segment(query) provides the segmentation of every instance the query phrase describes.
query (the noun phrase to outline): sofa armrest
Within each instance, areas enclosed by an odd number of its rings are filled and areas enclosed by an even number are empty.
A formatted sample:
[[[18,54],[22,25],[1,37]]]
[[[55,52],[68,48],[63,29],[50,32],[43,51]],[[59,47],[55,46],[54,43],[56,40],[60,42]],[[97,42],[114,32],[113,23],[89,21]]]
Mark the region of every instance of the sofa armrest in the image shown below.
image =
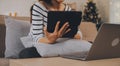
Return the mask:
[[[5,24],[0,24],[0,57],[4,57],[5,47],[5,37],[6,31],[5,33],[6,29]]]
[[[91,22],[81,22],[80,27],[80,29],[83,35],[83,40],[85,40],[89,41],[94,42],[95,39],[97,34],[97,29],[95,24]]]

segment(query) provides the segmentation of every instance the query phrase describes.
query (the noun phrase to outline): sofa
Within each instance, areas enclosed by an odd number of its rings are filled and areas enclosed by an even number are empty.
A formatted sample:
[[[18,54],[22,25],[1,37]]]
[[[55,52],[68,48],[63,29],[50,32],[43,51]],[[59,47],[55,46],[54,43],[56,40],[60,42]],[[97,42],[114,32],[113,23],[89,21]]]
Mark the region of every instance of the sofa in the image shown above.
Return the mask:
[[[81,31],[83,35],[83,40],[92,41],[94,41],[95,37],[96,37],[97,33],[96,25],[94,23],[90,22],[84,22],[82,21],[79,28],[80,28]],[[6,31],[6,27],[5,24],[4,15],[0,15],[0,57],[3,58],[4,58],[4,53],[6,48],[5,46],[6,42],[5,44]],[[30,21],[30,18],[28,17],[11,17],[18,20]]]

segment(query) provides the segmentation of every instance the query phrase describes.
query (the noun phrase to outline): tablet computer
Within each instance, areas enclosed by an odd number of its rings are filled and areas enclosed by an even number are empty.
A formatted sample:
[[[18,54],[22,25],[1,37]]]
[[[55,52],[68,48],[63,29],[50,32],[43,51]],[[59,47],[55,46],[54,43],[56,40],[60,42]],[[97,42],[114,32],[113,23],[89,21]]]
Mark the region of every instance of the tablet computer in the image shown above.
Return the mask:
[[[48,22],[47,27],[47,31],[51,33],[54,32],[55,27],[57,22],[60,21],[59,30],[64,24],[64,23],[68,22],[69,23],[69,27],[71,30],[67,33],[62,36],[62,37],[67,38],[73,38],[75,34],[76,34],[78,30],[78,26],[80,25],[82,17],[82,12],[80,11],[49,11],[48,14],[48,21],[47,19]]]

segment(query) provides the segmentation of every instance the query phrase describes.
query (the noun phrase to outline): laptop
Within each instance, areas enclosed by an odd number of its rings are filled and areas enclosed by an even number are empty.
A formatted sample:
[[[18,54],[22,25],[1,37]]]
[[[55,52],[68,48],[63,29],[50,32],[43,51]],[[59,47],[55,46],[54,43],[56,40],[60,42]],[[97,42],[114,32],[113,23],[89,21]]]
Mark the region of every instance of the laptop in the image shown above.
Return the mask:
[[[59,30],[63,25],[64,24],[67,22],[69,23],[69,27],[67,27],[71,29],[69,32],[62,36],[64,38],[73,38],[75,34],[76,34],[78,30],[78,26],[80,25],[82,17],[82,12],[80,11],[49,11],[48,14],[48,18],[47,31],[51,33],[54,32],[55,27],[57,22],[60,21]]]
[[[86,60],[93,60],[100,59],[111,58],[115,58],[120,57],[120,24],[110,24],[104,23],[99,30],[99,31],[94,42],[93,43],[93,44],[90,49],[90,51],[88,51],[88,53],[81,56],[81,54],[74,55],[73,53],[73,55],[69,55],[63,56],[62,57],[71,59]]]

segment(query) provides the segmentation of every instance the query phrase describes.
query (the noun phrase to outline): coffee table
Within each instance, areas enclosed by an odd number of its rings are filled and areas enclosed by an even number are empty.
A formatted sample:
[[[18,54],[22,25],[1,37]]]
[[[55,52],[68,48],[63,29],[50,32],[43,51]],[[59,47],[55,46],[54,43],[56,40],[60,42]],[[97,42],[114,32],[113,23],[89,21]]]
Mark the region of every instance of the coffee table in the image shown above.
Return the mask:
[[[59,57],[56,57],[52,58],[36,58],[22,59],[11,59],[10,62],[10,66],[120,66],[120,58],[105,59],[98,60],[86,61],[76,60],[68,59]]]

